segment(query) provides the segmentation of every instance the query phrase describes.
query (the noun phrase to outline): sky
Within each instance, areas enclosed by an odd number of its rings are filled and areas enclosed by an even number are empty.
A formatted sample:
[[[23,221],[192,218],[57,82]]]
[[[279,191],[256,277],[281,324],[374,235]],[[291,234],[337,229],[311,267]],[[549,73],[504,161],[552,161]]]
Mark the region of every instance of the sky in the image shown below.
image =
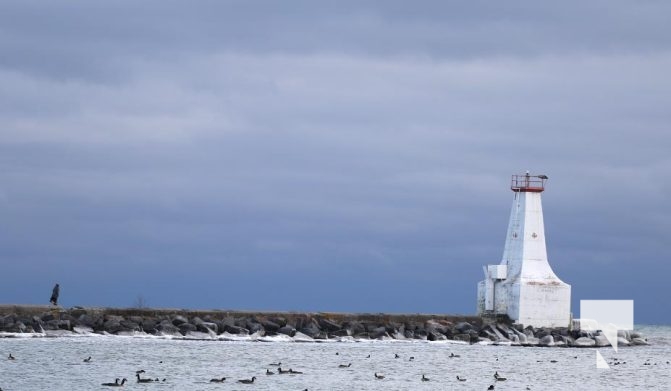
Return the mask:
[[[556,274],[572,286],[572,312],[578,317],[580,299],[634,299],[636,323],[671,324],[668,278],[671,273],[671,206],[671,109],[671,3],[663,1],[418,1],[267,2],[263,1],[175,1],[53,2],[8,0],[0,5],[0,303],[47,304],[54,283],[61,283],[61,305],[134,307],[139,301],[154,307],[205,309],[475,314],[477,282],[483,279],[482,265],[500,263],[513,194],[509,189],[511,175],[528,171],[549,176],[543,202],[549,261]]]

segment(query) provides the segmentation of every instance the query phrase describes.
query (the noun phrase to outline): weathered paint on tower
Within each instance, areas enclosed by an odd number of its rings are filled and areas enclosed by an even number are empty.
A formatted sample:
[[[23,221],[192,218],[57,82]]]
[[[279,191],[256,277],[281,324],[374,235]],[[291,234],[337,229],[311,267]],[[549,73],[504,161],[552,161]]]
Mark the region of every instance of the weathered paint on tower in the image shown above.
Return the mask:
[[[482,315],[491,314],[506,314],[517,323],[539,327],[568,327],[570,322],[570,295],[571,287],[556,276],[548,264],[541,199],[541,194],[544,190],[547,176],[543,175],[527,175],[513,175],[511,185],[514,196],[502,260],[500,264],[484,267],[485,279],[478,284],[478,313]]]

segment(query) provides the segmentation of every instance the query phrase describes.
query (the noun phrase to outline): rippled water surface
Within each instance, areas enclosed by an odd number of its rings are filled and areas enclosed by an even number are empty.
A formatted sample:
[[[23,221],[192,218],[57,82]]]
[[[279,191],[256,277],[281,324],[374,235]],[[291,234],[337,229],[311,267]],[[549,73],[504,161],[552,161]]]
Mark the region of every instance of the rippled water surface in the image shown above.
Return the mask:
[[[612,365],[610,370],[597,370],[595,366],[595,349],[541,348],[423,342],[383,341],[311,343],[307,342],[243,342],[178,340],[149,337],[90,336],[50,338],[0,338],[0,387],[4,391],[109,389],[99,384],[126,377],[129,381],[124,388],[151,390],[378,390],[485,390],[492,383],[499,390],[599,390],[671,389],[671,337],[671,328],[666,326],[638,327],[651,341],[651,346],[620,348],[618,354],[611,348],[599,349],[608,362],[616,359],[627,364]],[[266,369],[276,370],[270,363],[281,362],[284,369],[291,368],[305,373],[297,375],[266,375]],[[158,383],[138,384],[134,376],[138,369],[145,369],[144,377],[167,379]],[[253,385],[238,384],[235,380],[257,377]],[[223,384],[209,383],[210,378],[228,377]],[[506,377],[506,381],[496,382],[493,377],[495,371]],[[381,381],[374,378],[375,371],[386,376]],[[456,375],[468,378],[465,382],[457,382]],[[340,364],[353,363],[349,368],[339,368]],[[91,363],[82,362],[87,356],[92,356]],[[7,359],[9,352],[17,359],[12,361]],[[420,381],[423,373],[430,381]],[[450,358],[451,353],[461,357]]]

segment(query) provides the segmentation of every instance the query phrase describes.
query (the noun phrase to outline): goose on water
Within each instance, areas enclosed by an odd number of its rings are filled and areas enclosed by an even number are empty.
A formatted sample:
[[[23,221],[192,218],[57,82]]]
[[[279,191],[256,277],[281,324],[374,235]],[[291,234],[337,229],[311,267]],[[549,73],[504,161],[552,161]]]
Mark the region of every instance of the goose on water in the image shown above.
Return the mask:
[[[222,377],[221,379],[215,378],[211,379],[210,382],[215,383],[221,383],[225,381],[226,379],[226,377]]]
[[[120,387],[124,385],[126,383],[127,379],[125,378],[122,379],[121,383],[119,383],[119,379],[117,378],[115,381],[115,383],[103,383],[102,386]]]
[[[118,386],[119,384],[119,380],[121,379],[117,378],[116,378],[114,383],[103,383],[100,385],[105,386]]]
[[[140,373],[136,373],[137,381],[139,383],[149,383],[154,382],[154,380],[149,378],[142,378],[140,377]]]
[[[242,379],[237,381],[238,383],[245,384],[251,384],[255,381],[256,377],[252,377],[251,379]]]

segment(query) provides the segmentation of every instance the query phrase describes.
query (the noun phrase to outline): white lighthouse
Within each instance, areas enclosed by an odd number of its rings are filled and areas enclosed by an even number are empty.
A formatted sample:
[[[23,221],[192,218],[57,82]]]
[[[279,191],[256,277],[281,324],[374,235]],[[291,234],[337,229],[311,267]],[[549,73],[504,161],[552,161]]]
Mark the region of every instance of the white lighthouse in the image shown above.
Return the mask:
[[[485,279],[478,284],[478,314],[484,315],[507,314],[510,319],[525,326],[544,327],[568,327],[570,322],[570,301],[571,287],[559,279],[552,270],[548,262],[545,240],[544,225],[541,201],[541,194],[544,190],[547,176],[543,175],[530,175],[527,171],[527,175],[512,175],[511,187],[514,196],[502,260],[499,265],[489,265],[484,267]]]

